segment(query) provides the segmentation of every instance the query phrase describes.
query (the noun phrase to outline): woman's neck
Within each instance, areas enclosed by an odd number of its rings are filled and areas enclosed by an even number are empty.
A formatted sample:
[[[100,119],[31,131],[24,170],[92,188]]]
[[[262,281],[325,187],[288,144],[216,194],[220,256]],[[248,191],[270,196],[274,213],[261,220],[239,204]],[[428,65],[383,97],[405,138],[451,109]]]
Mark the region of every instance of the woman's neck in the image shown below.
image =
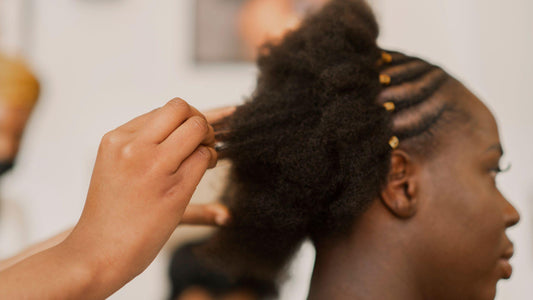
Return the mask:
[[[358,221],[350,235],[335,241],[322,241],[316,244],[317,252],[315,265],[308,300],[337,299],[363,300],[370,299],[407,299],[412,300],[423,299],[422,290],[417,284],[416,271],[416,255],[410,255],[409,246],[398,232],[394,232],[397,228],[382,218],[387,218],[386,214],[382,216],[379,208],[371,207]]]

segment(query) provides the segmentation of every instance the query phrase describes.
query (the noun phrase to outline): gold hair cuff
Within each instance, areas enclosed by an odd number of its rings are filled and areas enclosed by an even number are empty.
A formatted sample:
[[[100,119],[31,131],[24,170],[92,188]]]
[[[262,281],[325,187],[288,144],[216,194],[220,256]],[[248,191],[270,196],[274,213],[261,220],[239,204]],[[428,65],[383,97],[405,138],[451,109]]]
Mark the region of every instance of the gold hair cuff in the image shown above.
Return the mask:
[[[394,136],[390,138],[389,143],[390,146],[393,150],[398,148],[399,146],[399,139],[395,136]]]
[[[389,85],[391,82],[391,77],[387,75],[383,74],[380,74],[379,79],[381,84],[385,85]]]
[[[383,105],[383,106],[387,111],[391,112],[395,110],[395,106],[394,102],[385,102]]]

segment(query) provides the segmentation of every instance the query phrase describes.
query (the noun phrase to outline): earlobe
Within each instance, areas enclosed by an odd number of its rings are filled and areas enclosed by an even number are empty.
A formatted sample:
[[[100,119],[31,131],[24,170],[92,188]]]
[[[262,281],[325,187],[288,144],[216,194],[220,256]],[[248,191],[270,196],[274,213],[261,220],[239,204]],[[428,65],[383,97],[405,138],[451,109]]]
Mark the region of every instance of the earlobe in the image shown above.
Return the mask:
[[[391,158],[391,167],[388,176],[388,181],[381,193],[381,200],[391,213],[400,218],[410,218],[416,214],[418,203],[417,204],[415,177],[413,162],[409,156],[404,152],[400,150],[393,151]]]

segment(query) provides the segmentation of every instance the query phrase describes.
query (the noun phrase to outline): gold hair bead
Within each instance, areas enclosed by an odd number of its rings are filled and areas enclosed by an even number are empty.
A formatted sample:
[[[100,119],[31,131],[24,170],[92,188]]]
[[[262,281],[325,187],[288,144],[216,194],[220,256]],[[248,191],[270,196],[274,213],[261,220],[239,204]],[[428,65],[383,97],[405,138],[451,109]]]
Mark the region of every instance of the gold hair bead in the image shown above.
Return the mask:
[[[391,82],[391,77],[387,75],[383,74],[380,74],[379,79],[381,84],[385,85],[389,85]]]
[[[382,52],[381,59],[383,63],[391,63],[392,61],[392,57],[389,53],[385,52]]]
[[[380,67],[385,64],[387,64],[392,62],[392,56],[389,54],[385,52],[382,52],[381,56],[377,63],[377,66]]]
[[[385,102],[383,105],[383,106],[386,110],[390,112],[395,110],[395,106],[394,102]]]
[[[389,143],[390,146],[393,150],[398,148],[399,144],[399,139],[395,136],[394,136],[390,138]]]

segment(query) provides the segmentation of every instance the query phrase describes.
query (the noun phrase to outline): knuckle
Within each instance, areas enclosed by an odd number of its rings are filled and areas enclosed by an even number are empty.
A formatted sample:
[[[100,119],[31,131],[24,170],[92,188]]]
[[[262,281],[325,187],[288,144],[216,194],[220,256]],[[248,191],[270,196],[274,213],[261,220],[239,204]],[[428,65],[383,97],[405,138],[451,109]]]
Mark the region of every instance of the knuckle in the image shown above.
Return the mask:
[[[111,132],[107,132],[102,138],[101,142],[101,146],[105,148],[110,148],[117,146],[119,143],[119,134],[116,133],[116,131],[109,131]]]
[[[207,161],[210,161],[212,158],[212,154],[210,150],[206,147],[202,146],[198,148],[198,155],[203,159]]]
[[[123,159],[129,160],[135,158],[137,155],[137,148],[134,144],[130,143],[129,143],[120,148],[120,157]]]
[[[191,126],[195,129],[199,131],[203,134],[206,134],[209,130],[209,126],[206,119],[198,116],[195,116],[190,118]]]
[[[173,98],[167,103],[167,107],[169,107],[179,112],[189,113],[191,110],[191,109],[188,103],[182,99],[180,98]]]
[[[216,150],[212,149],[210,149],[211,157],[212,160],[216,162],[217,160],[218,162],[218,152],[217,154]]]

